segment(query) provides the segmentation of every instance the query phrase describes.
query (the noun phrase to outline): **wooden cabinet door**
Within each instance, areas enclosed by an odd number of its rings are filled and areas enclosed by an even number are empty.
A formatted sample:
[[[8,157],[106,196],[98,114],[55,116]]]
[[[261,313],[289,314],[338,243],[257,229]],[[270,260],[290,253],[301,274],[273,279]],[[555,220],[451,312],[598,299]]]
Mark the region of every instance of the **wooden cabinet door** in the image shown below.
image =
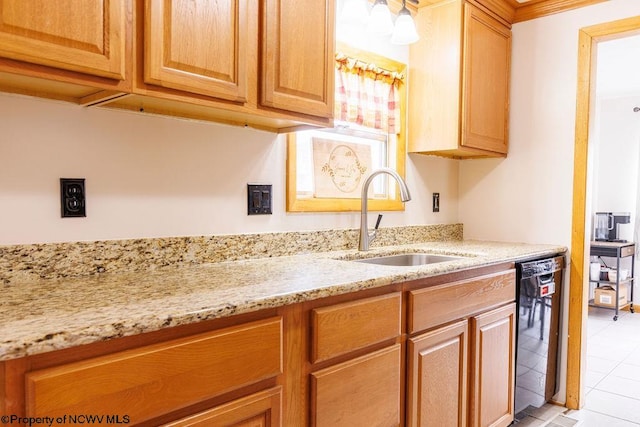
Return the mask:
[[[471,318],[470,412],[469,425],[473,427],[500,426],[508,426],[514,418],[514,386],[515,364],[515,302],[508,305]]]
[[[413,427],[462,427],[466,426],[467,412],[468,334],[468,320],[462,320],[452,324],[410,339],[408,343],[408,355],[409,359],[408,376],[408,402],[407,425]]]
[[[511,33],[509,29],[474,5],[466,3],[464,7],[465,15],[463,88],[462,135],[461,146],[487,150],[507,154],[508,132],[510,60],[511,44]]]
[[[16,60],[120,80],[124,80],[126,10],[127,0],[28,0],[1,0],[0,5],[0,56]]]
[[[272,389],[257,393],[251,395],[194,415],[166,425],[166,427],[202,427],[215,426],[238,427],[279,427],[282,425],[281,418],[281,411],[282,391],[281,387],[276,387]]]
[[[311,400],[312,404],[311,425],[315,427],[359,426],[378,427],[400,426],[401,421],[401,344],[397,344],[378,351],[316,372],[311,375]]]
[[[191,0],[145,0],[144,81],[147,83],[238,102],[245,102],[247,98],[248,82],[247,69],[249,61],[255,61],[256,52],[250,52],[248,24],[249,20],[248,0],[203,0],[195,2]]]
[[[334,84],[334,52],[335,48],[334,29],[335,2],[331,0],[304,0],[300,1],[280,0],[265,0],[262,21],[262,40],[260,104],[268,107],[327,118],[333,117]]]

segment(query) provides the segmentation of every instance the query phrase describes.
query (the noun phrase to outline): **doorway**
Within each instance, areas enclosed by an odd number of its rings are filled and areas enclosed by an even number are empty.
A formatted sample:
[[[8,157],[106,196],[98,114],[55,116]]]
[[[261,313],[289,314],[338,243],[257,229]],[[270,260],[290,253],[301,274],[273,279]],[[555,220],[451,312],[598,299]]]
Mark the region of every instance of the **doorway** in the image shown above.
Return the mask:
[[[640,34],[640,17],[635,17],[592,26],[581,29],[579,35],[578,62],[578,79],[575,134],[573,192],[570,275],[567,365],[566,406],[571,409],[579,409],[584,403],[584,390],[583,383],[585,367],[587,306],[589,287],[585,285],[589,255],[590,230],[586,229],[588,225],[587,215],[591,215],[591,207],[587,205],[587,175],[589,155],[589,136],[594,124],[589,122],[595,99],[594,93],[595,65],[598,42]]]

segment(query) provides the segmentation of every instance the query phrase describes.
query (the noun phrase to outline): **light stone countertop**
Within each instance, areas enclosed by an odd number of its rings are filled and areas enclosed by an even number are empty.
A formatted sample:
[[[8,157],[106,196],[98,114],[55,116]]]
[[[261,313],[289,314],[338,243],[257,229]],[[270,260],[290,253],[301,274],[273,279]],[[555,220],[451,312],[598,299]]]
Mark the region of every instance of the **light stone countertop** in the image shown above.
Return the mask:
[[[77,278],[35,279],[4,286],[0,307],[0,361],[181,325],[367,289],[500,262],[520,260],[566,252],[564,246],[472,241],[452,241],[415,244],[377,248],[366,253],[367,257],[402,252],[425,252],[466,256],[462,259],[416,267],[395,267],[347,261],[363,255],[356,250],[350,250],[225,262],[161,269],[145,272],[108,273]]]

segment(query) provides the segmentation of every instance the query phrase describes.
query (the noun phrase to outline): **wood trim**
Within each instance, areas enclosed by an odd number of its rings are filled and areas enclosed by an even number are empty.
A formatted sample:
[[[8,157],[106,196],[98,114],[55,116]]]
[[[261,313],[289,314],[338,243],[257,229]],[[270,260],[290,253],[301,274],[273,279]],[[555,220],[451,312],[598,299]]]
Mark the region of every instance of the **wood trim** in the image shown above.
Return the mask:
[[[7,414],[8,412],[6,408],[7,404],[7,398],[8,392],[5,373],[6,367],[6,362],[0,362],[0,414]]]
[[[583,343],[586,338],[587,295],[588,289],[584,281],[588,276],[587,267],[588,247],[586,227],[587,205],[586,207],[587,191],[588,149],[590,120],[592,84],[595,77],[595,61],[598,42],[624,37],[640,32],[640,16],[582,28],[579,33],[578,60],[578,76],[575,132],[572,225],[569,302],[568,337],[567,373],[566,406],[571,409],[579,409],[584,404],[582,381],[586,347]]]
[[[477,6],[478,6],[498,20],[510,29],[514,19],[519,3],[515,2],[515,0],[467,0]]]
[[[29,361],[25,358],[6,360],[0,364],[0,371],[3,371],[0,375],[0,415],[7,415],[14,414],[20,416],[25,416],[25,385],[24,374],[29,366]]]
[[[360,198],[318,198],[314,197],[304,198],[299,198],[297,192],[297,157],[296,132],[287,134],[287,155],[286,162],[287,166],[286,177],[286,212],[357,212],[361,210],[361,202]],[[369,211],[405,211],[404,203],[397,197],[393,199],[368,199],[368,205]],[[397,160],[396,165],[391,165],[401,176],[405,177],[405,163],[406,151],[403,132],[398,135],[398,141]]]
[[[78,99],[78,105],[85,106],[94,106],[99,105],[110,102],[115,99],[122,97],[130,96],[129,95],[120,91],[107,90],[103,90],[93,94],[82,97]]]
[[[279,382],[283,387],[282,416],[282,426],[304,426],[308,424],[308,419],[310,400],[310,391],[308,385],[308,376],[311,370],[309,360],[308,332],[310,328],[310,323],[306,304],[293,304],[295,305],[282,307],[279,311],[283,319],[283,370],[286,374],[279,378]]]
[[[485,10],[489,10],[501,18],[509,24],[530,20],[537,18],[567,11],[603,2],[608,0],[531,0],[525,3],[520,3],[515,0],[466,0],[478,4],[485,6]],[[440,0],[421,0],[418,6],[418,12],[420,8],[431,6]]]
[[[606,1],[608,0],[533,0],[520,5],[516,8],[515,17],[513,21],[515,23],[529,20],[562,12],[588,6]]]

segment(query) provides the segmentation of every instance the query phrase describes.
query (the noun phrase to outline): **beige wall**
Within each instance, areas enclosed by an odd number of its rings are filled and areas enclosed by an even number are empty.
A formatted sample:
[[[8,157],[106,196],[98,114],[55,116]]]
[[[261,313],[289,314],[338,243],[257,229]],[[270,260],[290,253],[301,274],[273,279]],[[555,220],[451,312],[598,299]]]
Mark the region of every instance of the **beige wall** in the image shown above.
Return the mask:
[[[359,213],[289,214],[285,212],[285,137],[256,130],[120,111],[79,107],[71,104],[0,93],[0,126],[2,138],[0,142],[0,244],[12,244],[170,236],[225,234],[256,232],[354,228],[359,226]],[[407,164],[407,180],[414,199],[406,205],[406,212],[386,213],[381,226],[447,223],[457,222],[457,162],[437,158],[411,157]],[[60,218],[59,181],[61,177],[86,179],[87,218]],[[247,216],[246,185],[253,182],[273,184],[274,193],[273,215]],[[430,213],[432,191],[439,191],[442,198],[441,213]]]
[[[465,225],[466,238],[495,239],[506,241],[547,242],[570,245],[574,132],[575,120],[578,32],[583,27],[633,16],[640,15],[640,0],[613,0],[584,8],[513,25],[513,42],[509,157],[501,160],[482,160],[460,163],[460,219]]]

